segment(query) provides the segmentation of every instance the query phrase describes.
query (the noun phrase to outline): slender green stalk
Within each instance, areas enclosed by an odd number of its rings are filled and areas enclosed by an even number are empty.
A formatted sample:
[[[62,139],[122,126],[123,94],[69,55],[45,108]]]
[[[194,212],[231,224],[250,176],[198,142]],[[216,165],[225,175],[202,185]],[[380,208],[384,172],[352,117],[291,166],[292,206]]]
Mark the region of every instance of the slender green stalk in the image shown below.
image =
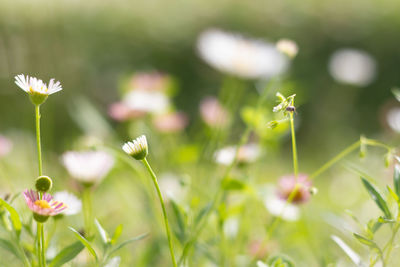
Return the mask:
[[[41,145],[40,126],[40,116],[41,118],[40,111],[40,105],[35,105],[35,109],[36,127],[37,150],[38,156],[38,162],[39,176],[43,175],[42,174],[42,160],[41,149]]]
[[[294,119],[293,112],[289,112],[290,120],[291,131],[292,143],[293,162],[294,174],[297,182],[298,174],[298,160],[296,142],[295,132],[294,123]]]
[[[172,237],[169,225],[168,219],[164,202],[158,183],[157,178],[146,158],[145,157],[142,161],[145,166],[150,174],[152,178],[155,187],[159,198],[162,209],[165,226],[168,239],[168,242],[171,256],[173,265],[174,267],[178,267],[177,266],[173,249]]]
[[[396,235],[400,228],[400,224],[399,223],[395,223],[397,224],[393,227],[392,234],[392,235],[389,241],[386,245],[384,249],[382,250],[385,251],[386,249],[386,256],[383,258],[382,259],[384,263],[384,264],[388,262],[393,248],[393,245]]]
[[[309,176],[309,179],[313,179],[318,176],[329,168],[343,158],[355,150],[358,149],[361,143],[361,142],[359,139],[358,141],[347,147],[334,157],[323,165]]]
[[[92,234],[93,213],[92,210],[92,194],[91,187],[85,185],[83,190],[82,197],[83,206],[84,220],[84,225],[87,239],[88,238],[90,238]]]
[[[45,250],[44,245],[45,247],[44,240],[44,234],[43,223],[41,223],[37,222],[37,249],[38,255],[39,267],[45,267],[46,265],[45,254]]]

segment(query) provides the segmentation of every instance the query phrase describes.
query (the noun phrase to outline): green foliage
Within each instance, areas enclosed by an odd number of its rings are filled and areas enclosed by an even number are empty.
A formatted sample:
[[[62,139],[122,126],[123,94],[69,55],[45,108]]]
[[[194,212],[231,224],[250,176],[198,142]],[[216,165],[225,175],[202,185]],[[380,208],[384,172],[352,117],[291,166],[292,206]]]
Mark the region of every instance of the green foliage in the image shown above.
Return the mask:
[[[67,263],[72,260],[85,248],[84,244],[80,241],[78,241],[66,247],[59,252],[51,262],[48,267],[57,267],[61,266],[66,263]]]
[[[3,205],[9,213],[14,229],[16,232],[17,236],[19,236],[21,232],[22,224],[19,215],[16,210],[12,207],[6,202],[4,200],[0,198],[0,209]]]

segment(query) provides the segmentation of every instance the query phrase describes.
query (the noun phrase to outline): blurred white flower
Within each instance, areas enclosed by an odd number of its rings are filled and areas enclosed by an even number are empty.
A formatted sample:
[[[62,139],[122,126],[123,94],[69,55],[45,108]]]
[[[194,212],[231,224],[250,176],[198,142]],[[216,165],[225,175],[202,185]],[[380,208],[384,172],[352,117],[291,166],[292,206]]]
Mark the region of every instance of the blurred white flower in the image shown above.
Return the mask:
[[[240,224],[239,218],[235,217],[231,217],[224,221],[223,229],[225,236],[229,238],[229,239],[233,239],[236,237],[239,230],[239,222]]]
[[[121,259],[119,256],[114,256],[116,257],[111,258],[104,267],[118,267],[120,265]]]
[[[0,136],[0,157],[2,157],[8,154],[11,150],[13,146],[13,144],[10,139],[7,138],[1,135]]]
[[[61,192],[56,192],[53,196],[54,200],[59,201],[64,203],[69,207],[61,213],[68,216],[78,214],[82,209],[82,201],[77,197],[73,194],[67,191],[59,191]]]
[[[329,71],[333,78],[337,81],[342,83],[354,85],[359,86],[366,86],[370,84],[374,79],[376,75],[376,63],[374,59],[371,55],[366,52],[360,50],[352,49],[342,49],[337,51],[331,56],[329,64]]]
[[[276,49],[275,45],[264,41],[259,40],[247,39],[242,36],[222,31],[218,29],[208,29],[199,36],[197,46],[200,56],[209,64],[218,70],[244,78],[266,78],[283,73],[288,68],[288,59]]]
[[[271,214],[275,216],[279,216],[283,219],[289,221],[296,221],[299,219],[300,215],[300,211],[298,207],[292,204],[287,203],[276,195],[274,194],[269,194],[265,199],[264,203],[267,209]]]
[[[269,213],[275,216],[280,216],[283,220],[290,221],[295,221],[299,219],[300,215],[300,209],[296,206],[290,203],[286,204],[286,200],[282,199],[279,195],[276,189],[276,186],[271,184],[266,184],[258,187],[258,196],[263,202],[265,206]]]
[[[100,182],[108,173],[114,164],[114,159],[109,153],[102,151],[67,151],[62,156],[62,162],[71,176],[76,179],[82,182],[87,183],[91,183]]]
[[[282,53],[286,55],[290,58],[294,58],[297,55],[298,51],[298,47],[296,43],[296,42],[293,41],[288,39],[280,39],[276,44],[276,48]]]
[[[259,157],[261,153],[261,151],[259,145],[252,143],[251,144],[247,144],[240,147],[238,152],[237,161],[239,163],[250,163],[256,161]],[[214,155],[216,162],[223,165],[229,165],[233,162],[235,155],[236,151],[236,147],[234,146],[229,146],[216,151]]]
[[[257,261],[257,267],[267,267],[269,266],[261,261]]]
[[[229,118],[229,114],[227,110],[221,105],[217,98],[213,97],[206,97],[201,101],[200,106],[200,113],[201,117],[206,124],[211,127],[224,127],[227,125]]]
[[[184,185],[176,175],[172,173],[165,173],[160,175],[159,183],[160,189],[166,201],[167,200],[171,199],[179,203],[183,201],[186,195],[187,191]]]
[[[160,113],[165,112],[169,106],[169,98],[164,93],[160,91],[142,90],[134,90],[127,93],[124,98],[123,102],[130,110],[139,112]]]
[[[398,107],[396,107],[391,109],[387,112],[386,119],[389,126],[394,132],[399,133],[400,133],[400,108]]]

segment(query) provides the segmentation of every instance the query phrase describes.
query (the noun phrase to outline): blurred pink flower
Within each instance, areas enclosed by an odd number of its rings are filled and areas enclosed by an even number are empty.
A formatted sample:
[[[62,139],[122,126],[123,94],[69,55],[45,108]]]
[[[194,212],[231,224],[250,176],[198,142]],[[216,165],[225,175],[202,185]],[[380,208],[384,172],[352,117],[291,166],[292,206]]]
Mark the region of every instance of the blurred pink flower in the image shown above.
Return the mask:
[[[110,105],[108,110],[109,116],[115,120],[120,121],[125,121],[130,119],[137,118],[141,117],[145,115],[145,112],[137,110],[135,110],[127,106],[125,103],[121,102],[117,102]]]
[[[228,112],[219,102],[215,97],[206,97],[201,101],[200,106],[200,113],[203,120],[206,124],[212,127],[223,127],[227,125],[228,121]]]
[[[295,175],[289,175],[283,176],[279,179],[278,184],[278,196],[286,201],[298,183],[298,188],[296,193],[292,200],[292,203],[297,204],[306,202],[310,199],[311,195],[310,190],[312,186],[311,182],[306,174],[299,174],[297,178],[297,183]]]
[[[66,209],[67,207],[65,204],[59,201],[53,200],[53,198],[50,194],[44,193],[43,194],[42,199],[39,198],[39,194],[38,192],[31,189],[30,190],[26,189],[23,193],[26,203],[31,211],[36,214],[44,216],[54,216],[60,213]]]
[[[181,131],[187,126],[188,120],[187,115],[182,112],[176,112],[172,113],[162,114],[155,117],[153,121],[154,126],[161,132],[166,133],[172,133]]]
[[[130,91],[131,90],[139,90],[160,91],[165,90],[169,87],[170,80],[169,76],[159,72],[139,72],[135,74],[131,78],[129,86]]]
[[[1,135],[0,136],[0,157],[2,157],[8,154],[11,150],[13,146],[13,143],[7,138]]]

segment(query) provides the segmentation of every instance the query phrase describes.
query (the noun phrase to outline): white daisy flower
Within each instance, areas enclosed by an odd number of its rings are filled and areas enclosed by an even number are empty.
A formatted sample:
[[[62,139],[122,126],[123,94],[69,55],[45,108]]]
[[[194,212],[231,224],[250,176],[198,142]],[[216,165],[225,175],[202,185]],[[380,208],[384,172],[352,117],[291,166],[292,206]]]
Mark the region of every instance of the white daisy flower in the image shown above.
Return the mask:
[[[20,75],[15,76],[15,82],[19,87],[30,95],[31,100],[35,105],[39,105],[43,103],[47,99],[48,95],[50,95],[59,91],[62,90],[61,82],[57,81],[56,83],[54,79],[50,79],[48,87],[42,80],[35,77],[30,77],[27,75],[20,74]]]
[[[333,78],[337,81],[343,83],[362,87],[370,84],[374,79],[376,75],[376,63],[374,59],[371,55],[366,52],[360,50],[352,49],[342,49],[335,52],[332,56],[329,63],[329,71]]]
[[[73,194],[67,191],[59,191],[61,192],[56,192],[53,196],[54,200],[56,200],[66,204],[68,207],[68,209],[66,209],[61,213],[68,216],[78,214],[82,209],[82,201],[77,197]]]
[[[288,39],[280,39],[276,44],[276,48],[282,53],[286,55],[290,58],[294,58],[297,55],[298,51],[298,47],[296,43],[296,42],[293,41]]]
[[[148,152],[148,147],[147,140],[145,135],[142,135],[137,138],[131,141],[126,142],[122,147],[123,150],[128,154],[138,160],[142,160],[143,159],[147,156]]]
[[[62,157],[62,161],[71,176],[80,181],[86,183],[91,183],[100,182],[108,173],[114,164],[114,159],[109,153],[102,151],[83,151],[79,152],[75,151],[70,151],[64,153]]]
[[[200,55],[206,62],[220,71],[232,74],[244,78],[268,78],[282,73],[288,68],[288,58],[278,51],[274,44],[259,40],[247,39],[239,35],[229,33],[216,29],[211,29],[202,33],[199,37],[197,47]]]

